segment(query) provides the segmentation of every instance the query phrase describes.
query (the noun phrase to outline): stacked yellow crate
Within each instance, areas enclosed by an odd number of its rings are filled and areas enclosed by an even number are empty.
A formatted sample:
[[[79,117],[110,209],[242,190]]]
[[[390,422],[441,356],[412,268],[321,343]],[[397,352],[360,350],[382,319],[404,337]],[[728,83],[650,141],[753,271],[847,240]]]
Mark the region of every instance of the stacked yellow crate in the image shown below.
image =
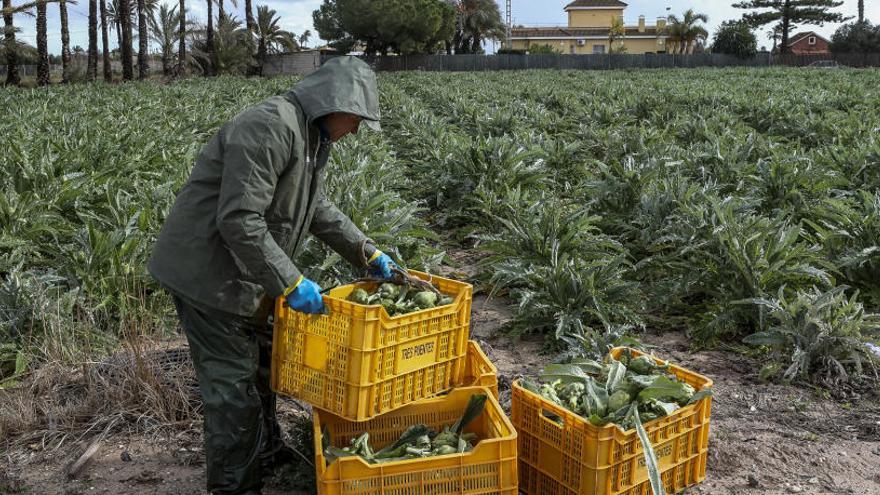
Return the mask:
[[[517,494],[516,433],[497,401],[497,379],[494,368],[476,343],[468,341],[472,295],[471,285],[411,270],[411,274],[429,282],[454,300],[451,304],[392,317],[380,306],[359,305],[346,299],[356,287],[370,289],[369,284],[347,285],[331,290],[323,299],[329,315],[308,315],[292,311],[284,304],[276,304],[271,385],[275,391],[313,404],[318,490],[320,494],[384,495]],[[434,427],[453,423],[463,411],[471,394],[489,394],[484,413],[464,431],[477,434],[479,441],[471,452],[372,465],[359,458],[342,458],[328,464],[321,451],[321,428],[327,425],[333,445],[346,445],[353,436],[368,430],[377,449],[397,439],[409,425],[421,423]]]

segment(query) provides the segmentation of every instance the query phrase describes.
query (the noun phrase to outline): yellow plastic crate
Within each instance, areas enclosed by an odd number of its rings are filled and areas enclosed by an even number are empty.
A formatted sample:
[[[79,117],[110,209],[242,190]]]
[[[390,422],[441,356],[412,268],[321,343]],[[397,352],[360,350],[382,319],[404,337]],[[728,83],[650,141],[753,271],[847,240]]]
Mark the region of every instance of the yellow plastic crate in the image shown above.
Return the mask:
[[[634,429],[626,432],[613,425],[598,428],[582,417],[523,388],[519,382],[514,382],[512,394],[511,417],[519,436],[519,468],[521,489],[529,495],[651,495],[651,490],[641,444]],[[682,408],[671,415],[654,420],[644,425],[658,459],[664,485],[669,494],[675,493],[705,480],[711,407],[711,396]],[[700,390],[713,385],[710,379],[672,364],[670,370],[676,377]],[[625,348],[615,348],[612,353],[617,359]],[[632,349],[634,357],[643,354]],[[550,417],[561,418],[560,423]]]
[[[496,400],[499,395],[498,386],[497,369],[489,359],[476,341],[470,340],[468,344],[467,357],[465,367],[465,377],[462,383],[466,386],[479,386],[489,388]]]
[[[425,400],[363,423],[353,422],[316,409],[313,418],[316,475],[319,495],[475,495],[492,494],[517,495],[517,434],[495,398],[484,387],[463,387],[454,390],[444,397]],[[367,430],[373,449],[380,449],[397,440],[406,428],[414,424],[425,424],[436,429],[454,423],[464,411],[470,398],[474,394],[488,394],[485,411],[463,431],[477,434],[479,441],[472,452],[370,465],[358,457],[340,458],[328,465],[322,453],[322,428],[327,425],[331,444],[337,446],[348,446],[351,440]]]
[[[329,315],[309,315],[294,311],[281,301],[276,304],[272,367],[272,387],[276,392],[305,401],[317,407],[354,421],[363,421],[419,400],[435,396],[463,383],[465,369],[473,288],[468,284],[412,271],[414,276],[430,281],[443,293],[454,298],[453,304],[392,317],[379,305],[369,306],[352,303],[346,299],[354,289],[360,287],[370,289],[372,284],[354,284],[337,287],[324,296],[324,302]]]

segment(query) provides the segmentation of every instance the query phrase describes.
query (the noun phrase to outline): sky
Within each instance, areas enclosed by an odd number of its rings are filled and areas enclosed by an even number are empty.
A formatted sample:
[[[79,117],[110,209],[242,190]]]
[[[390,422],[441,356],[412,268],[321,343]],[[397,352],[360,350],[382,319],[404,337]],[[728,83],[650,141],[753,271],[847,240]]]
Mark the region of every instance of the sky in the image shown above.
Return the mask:
[[[708,30],[713,34],[723,20],[739,18],[744,11],[732,7],[733,0],[714,1],[704,0],[625,0],[629,5],[625,11],[626,24],[636,24],[640,15],[645,15],[649,24],[653,24],[657,18],[672,13],[679,15],[687,9],[692,8],[709,16]],[[560,25],[567,23],[567,16],[563,9],[570,0],[512,0],[513,23],[529,26],[544,25]],[[264,4],[278,11],[283,28],[298,35],[308,28],[313,34],[309,43],[312,47],[318,40],[312,24],[312,12],[321,4],[322,0],[254,0],[254,5]],[[88,0],[79,0],[78,5],[68,5],[72,46],[87,48]],[[48,4],[48,30],[49,52],[55,54],[60,53],[60,25],[57,5]],[[35,19],[24,16],[16,16],[15,22],[22,30],[21,39],[31,44],[36,45]],[[204,19],[206,14],[206,1],[187,0],[188,9],[199,19]],[[867,0],[866,5],[866,17],[876,23],[880,21],[880,2]],[[844,5],[837,10],[851,16],[857,15],[857,0],[845,0]],[[838,24],[830,24],[822,27],[810,26],[806,28],[828,37],[836,30]],[[232,7],[231,0],[226,0],[226,9],[243,18],[243,0],[238,0],[239,8]],[[759,45],[772,46],[771,42],[764,32],[768,29],[759,31]],[[116,36],[111,32],[109,37],[112,47],[116,44]],[[177,0],[161,0],[168,4],[177,4]],[[498,0],[503,12],[505,0]]]
[[[658,17],[664,17],[671,13],[681,18],[683,12],[691,8],[710,17],[706,27],[712,36],[722,21],[740,18],[746,10],[731,7],[737,0],[621,0],[629,5],[624,11],[626,25],[637,24],[639,15],[644,15],[649,25],[655,23]],[[512,20],[514,24],[533,25],[567,24],[567,15],[563,9],[570,0],[512,0]],[[866,17],[874,22],[880,22],[880,2],[866,0]],[[840,24],[827,24],[823,26],[807,26],[801,29],[815,31],[829,39]],[[857,16],[857,0],[845,0],[843,5],[836,10],[848,16]],[[760,45],[772,46],[772,42],[765,34],[769,27],[756,32]]]
[[[312,25],[312,12],[321,4],[323,0],[254,0],[254,16],[258,5],[267,5],[278,12],[282,29],[294,32],[298,36],[308,29],[314,33],[309,42],[309,47],[320,41]],[[88,0],[79,0],[76,5],[68,5],[68,12],[71,48],[78,45],[85,49],[88,45]],[[49,53],[60,54],[61,46],[59,8],[57,4],[49,4],[47,10],[47,34]],[[17,15],[14,23],[22,30],[17,36],[24,41],[34,46],[36,45],[36,23],[33,17]],[[205,0],[186,0],[188,12],[203,23],[206,18],[207,9]],[[225,0],[226,11],[231,15],[236,15],[240,20],[244,20],[244,0],[237,0],[238,7],[233,7],[230,0]],[[112,49],[117,46],[115,31],[110,30],[108,38]],[[163,4],[178,5],[179,0],[160,0]],[[217,16],[217,8],[215,4],[213,15]],[[100,26],[99,28],[99,51],[100,49]],[[22,2],[13,0],[14,4]],[[136,6],[136,0],[131,1]]]

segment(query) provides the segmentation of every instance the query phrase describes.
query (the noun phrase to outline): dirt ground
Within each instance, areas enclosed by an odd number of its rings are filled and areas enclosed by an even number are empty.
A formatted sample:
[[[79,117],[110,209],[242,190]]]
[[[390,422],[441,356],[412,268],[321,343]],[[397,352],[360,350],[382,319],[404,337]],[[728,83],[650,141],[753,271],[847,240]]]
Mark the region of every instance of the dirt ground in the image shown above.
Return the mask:
[[[655,347],[655,353],[712,378],[715,384],[707,481],[685,493],[692,494],[880,494],[880,400],[876,393],[870,396],[834,400],[808,389],[762,383],[754,376],[759,364],[736,353],[720,350],[692,352],[683,334],[644,335],[644,342]],[[161,495],[204,494],[204,462],[198,423],[173,435],[151,438],[113,436],[105,439],[93,459],[75,480],[63,475],[67,466],[81,455],[87,446],[78,444],[64,451],[46,452],[38,443],[24,448],[6,448],[0,456],[0,493],[25,493],[55,495],[104,494]],[[514,343],[495,332],[509,319],[510,311],[498,302],[479,297],[475,299],[471,337],[480,341],[499,370],[503,403],[508,394],[503,393],[513,377],[536,373],[552,357],[542,353],[542,340],[530,338]],[[289,401],[281,405],[281,421],[287,425],[304,414]],[[290,484],[271,482],[264,491],[265,495],[306,494],[286,487]]]

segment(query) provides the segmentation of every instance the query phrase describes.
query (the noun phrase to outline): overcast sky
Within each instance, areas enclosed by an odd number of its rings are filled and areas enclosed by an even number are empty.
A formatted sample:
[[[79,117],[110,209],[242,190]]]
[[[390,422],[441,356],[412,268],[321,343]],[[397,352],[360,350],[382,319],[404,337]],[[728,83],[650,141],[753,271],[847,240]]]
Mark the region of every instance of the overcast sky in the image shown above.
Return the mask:
[[[693,8],[709,16],[708,29],[713,33],[721,21],[740,17],[744,11],[731,7],[732,0],[713,1],[701,0],[625,0],[629,5],[625,12],[627,24],[636,23],[639,15],[645,15],[652,24],[657,17],[666,15],[668,6],[670,12],[679,15],[688,8]],[[562,8],[571,0],[512,0],[513,23],[526,25],[555,24],[565,24],[568,18]],[[322,0],[254,0],[255,4],[265,4],[278,11],[283,28],[292,31],[298,35],[308,28],[314,33],[311,14],[320,4]],[[68,5],[72,46],[87,48],[88,0],[80,0],[78,5]],[[60,26],[57,5],[49,4],[48,9],[48,35],[50,53],[60,53]],[[21,39],[35,46],[35,19],[24,16],[16,16],[15,24],[22,28]],[[188,7],[197,18],[205,19],[206,1],[187,0]],[[880,23],[880,2],[868,0],[866,4],[866,14],[869,19]],[[846,0],[839,10],[847,15],[855,16],[857,12],[857,0]],[[838,25],[826,25],[822,27],[807,27],[829,37]],[[243,0],[239,0],[239,8],[233,8],[227,0],[227,11],[232,11],[242,18]],[[772,45],[764,34],[765,28],[759,35],[759,44]],[[110,39],[111,45],[115,46],[116,35],[111,32]],[[177,0],[162,0],[166,4],[177,4]],[[310,46],[318,41],[316,33],[310,41]],[[503,12],[505,0],[498,0]]]
[[[668,7],[670,12],[680,17],[683,12],[690,8],[709,16],[708,30],[712,35],[723,20],[740,18],[745,11],[731,6],[736,0],[621,0],[629,5],[624,12],[626,24],[637,24],[639,15],[645,15],[649,24],[655,23],[657,17],[666,17]],[[534,25],[541,24],[567,24],[567,16],[563,9],[569,1],[561,0],[512,0],[512,15],[514,24]],[[866,0],[866,18],[880,23],[880,2]],[[845,0],[843,5],[836,10],[849,16],[857,16],[857,0]],[[804,29],[815,31],[829,38],[840,24],[826,25],[822,27],[810,26]],[[759,44],[773,45],[765,33],[768,29],[762,29],[759,33]],[[503,0],[499,0],[500,4],[504,9]]]

